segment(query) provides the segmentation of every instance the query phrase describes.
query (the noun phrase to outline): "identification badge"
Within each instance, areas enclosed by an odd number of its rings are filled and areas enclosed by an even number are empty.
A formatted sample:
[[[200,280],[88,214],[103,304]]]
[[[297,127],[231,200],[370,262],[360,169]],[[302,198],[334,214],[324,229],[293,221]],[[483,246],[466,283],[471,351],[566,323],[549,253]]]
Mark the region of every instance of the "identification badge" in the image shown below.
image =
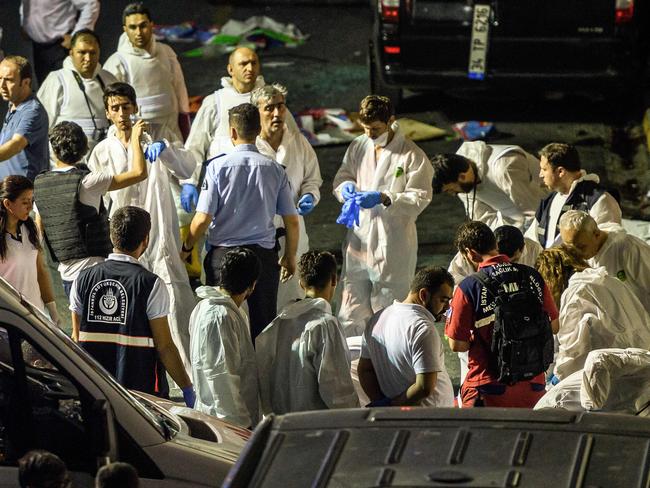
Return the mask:
[[[489,23],[491,8],[489,5],[481,4],[474,5],[474,11],[470,46],[468,72],[468,79],[484,80],[487,67],[487,54],[489,42]]]

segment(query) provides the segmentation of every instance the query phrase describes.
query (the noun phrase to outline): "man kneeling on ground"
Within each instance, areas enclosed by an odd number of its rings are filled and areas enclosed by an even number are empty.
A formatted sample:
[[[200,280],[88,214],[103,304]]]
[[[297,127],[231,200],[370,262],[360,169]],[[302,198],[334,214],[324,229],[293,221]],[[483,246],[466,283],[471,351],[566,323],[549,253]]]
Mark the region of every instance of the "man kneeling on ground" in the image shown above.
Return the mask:
[[[371,402],[368,406],[420,405],[442,407],[453,407],[453,389],[445,367],[442,344],[434,325],[437,319],[447,310],[454,284],[453,277],[441,267],[431,267],[418,271],[411,284],[409,294],[403,302],[396,302],[373,316],[365,329],[358,369],[358,374],[361,385]]]

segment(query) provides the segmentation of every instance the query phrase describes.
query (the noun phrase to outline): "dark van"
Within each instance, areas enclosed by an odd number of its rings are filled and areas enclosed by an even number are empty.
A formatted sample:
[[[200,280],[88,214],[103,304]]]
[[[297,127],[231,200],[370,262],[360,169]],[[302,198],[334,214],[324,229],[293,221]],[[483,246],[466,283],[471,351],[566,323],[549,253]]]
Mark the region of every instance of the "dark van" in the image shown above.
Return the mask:
[[[373,92],[399,99],[404,88],[415,90],[438,88],[493,87],[524,88],[554,91],[587,90],[593,89],[606,95],[635,92],[642,85],[647,58],[650,23],[647,1],[639,0],[496,0],[481,2],[470,0],[377,0],[373,36],[370,45],[371,88]]]

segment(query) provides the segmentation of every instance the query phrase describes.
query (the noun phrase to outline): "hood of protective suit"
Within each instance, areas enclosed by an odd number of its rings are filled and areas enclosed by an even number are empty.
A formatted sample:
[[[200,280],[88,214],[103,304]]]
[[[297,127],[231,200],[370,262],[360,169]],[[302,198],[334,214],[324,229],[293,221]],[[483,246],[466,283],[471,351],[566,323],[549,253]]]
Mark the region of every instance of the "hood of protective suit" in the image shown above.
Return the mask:
[[[285,306],[278,316],[279,319],[293,319],[309,311],[313,311],[317,310],[332,314],[331,306],[325,299],[319,298],[306,298]]]
[[[593,284],[604,284],[606,277],[608,274],[604,266],[593,268],[587,268],[583,271],[574,273],[569,279],[569,283],[575,285],[588,283]]]
[[[478,166],[480,179],[484,179],[488,171],[488,163],[495,161],[506,154],[515,151],[525,154],[521,147],[513,145],[489,145],[482,141],[472,141],[470,142],[464,142],[457,151],[456,154],[463,156],[472,161]]]
[[[154,36],[152,34],[151,45],[151,52],[146,51],[148,50],[138,48],[132,45],[126,33],[122,33],[119,38],[117,51],[120,53],[133,55],[143,57],[145,58],[150,57],[155,57],[157,49],[157,42]]]
[[[79,72],[74,65],[72,58],[69,56],[64,59],[62,67],[65,69],[69,69],[76,72],[80,74]],[[92,78],[96,77],[99,72],[100,72],[102,68],[101,63],[98,62],[96,67],[93,73],[91,78]]]
[[[589,181],[593,182],[597,184],[601,181],[598,175],[590,173],[586,173],[586,171],[584,170],[580,170],[581,172],[581,177],[574,181],[573,182],[570,188],[569,193],[570,194],[573,192],[578,183],[582,182],[583,181]]]
[[[199,299],[210,299],[210,303],[216,305],[220,305],[225,306],[234,310],[241,314],[241,309],[239,309],[231,297],[223,293],[216,288],[211,286],[201,286],[196,289],[196,294]]]
[[[228,88],[235,89],[232,83],[232,78],[227,76],[221,78],[221,84],[223,88]],[[256,79],[253,89],[254,90],[261,87],[265,86],[265,81],[262,75],[259,75]]]
[[[586,360],[580,393],[582,406],[586,409],[635,414],[644,409],[650,401],[650,351],[634,348],[626,349],[601,349],[590,352]]]

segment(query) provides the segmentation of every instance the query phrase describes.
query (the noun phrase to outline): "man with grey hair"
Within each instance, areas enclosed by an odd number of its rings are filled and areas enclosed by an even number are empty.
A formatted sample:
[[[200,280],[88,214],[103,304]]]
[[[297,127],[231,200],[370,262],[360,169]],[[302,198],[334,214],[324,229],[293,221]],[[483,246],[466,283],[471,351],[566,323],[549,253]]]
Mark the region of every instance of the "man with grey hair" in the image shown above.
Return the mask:
[[[650,245],[635,236],[628,234],[620,228],[614,228],[608,232],[600,228],[595,220],[585,211],[571,210],[563,214],[559,222],[560,234],[564,243],[571,247],[593,267],[604,266],[609,274],[628,284],[646,310],[650,312]]]
[[[198,201],[198,185],[204,161],[214,158],[222,154],[229,153],[234,147],[230,139],[228,113],[230,109],[243,103],[250,102],[251,93],[254,89],[265,86],[264,78],[260,75],[261,65],[258,55],[248,47],[241,47],[234,50],[230,55],[228,59],[227,71],[229,76],[221,77],[221,87],[206,97],[197,113],[186,141],[186,148],[191,151],[196,160],[197,164],[194,174],[190,179],[181,181],[182,185],[180,200],[182,208],[189,213]],[[287,123],[290,127],[297,128],[295,121],[289,112],[287,118]]]
[[[297,259],[310,249],[303,216],[311,212],[320,200],[320,187],[322,183],[318,160],[315,152],[305,137],[297,130],[286,124],[288,112],[286,105],[287,89],[278,83],[257,88],[252,93],[250,102],[260,110],[261,132],[256,141],[256,146],[261,154],[280,163],[285,168],[288,179],[291,185],[293,200],[298,209],[300,229],[299,245],[297,253]],[[294,275],[290,280],[279,285],[277,304],[279,310],[290,302],[304,297],[304,292],[300,286],[298,276]],[[284,254],[285,242],[285,231],[282,218],[276,214],[274,221],[280,247],[280,254]]]

